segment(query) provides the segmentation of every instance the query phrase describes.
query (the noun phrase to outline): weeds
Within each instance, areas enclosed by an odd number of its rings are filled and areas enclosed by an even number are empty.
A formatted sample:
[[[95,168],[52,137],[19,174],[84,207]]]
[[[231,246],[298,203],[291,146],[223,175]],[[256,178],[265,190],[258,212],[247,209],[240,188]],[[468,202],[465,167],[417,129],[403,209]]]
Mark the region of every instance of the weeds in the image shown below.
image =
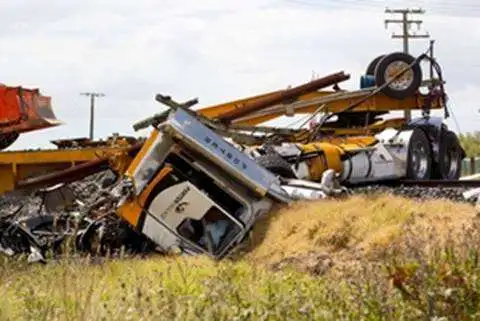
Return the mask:
[[[350,210],[352,201],[324,203],[315,211],[307,205],[295,205],[292,209],[293,213],[278,213],[265,222],[270,228],[260,228],[262,237],[253,235],[244,255],[220,262],[213,262],[203,257],[155,257],[148,259],[127,258],[120,261],[112,258],[102,263],[92,263],[90,259],[81,260],[73,256],[46,266],[28,266],[18,261],[0,261],[0,320],[7,320],[471,320],[480,319],[480,219],[468,214],[469,208],[443,203],[434,203],[421,206],[413,202],[396,199],[388,201],[380,197],[374,202],[368,199],[357,199],[365,214]],[[371,242],[374,234],[384,236],[387,230],[389,243]],[[262,243],[255,249],[255,239]]]

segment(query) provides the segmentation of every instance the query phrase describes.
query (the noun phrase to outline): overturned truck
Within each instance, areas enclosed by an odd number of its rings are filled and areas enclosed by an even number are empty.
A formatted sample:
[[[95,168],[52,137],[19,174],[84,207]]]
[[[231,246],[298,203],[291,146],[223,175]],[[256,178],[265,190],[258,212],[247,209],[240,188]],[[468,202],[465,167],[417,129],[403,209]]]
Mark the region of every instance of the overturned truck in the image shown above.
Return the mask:
[[[304,186],[292,186],[280,178],[259,165],[246,154],[239,150],[197,119],[192,112],[180,108],[171,112],[165,121],[155,125],[153,131],[124,172],[117,172],[117,179],[106,183],[101,193],[103,204],[108,203],[121,218],[140,236],[145,236],[162,252],[179,252],[205,254],[215,259],[223,258],[237,244],[242,241],[258,218],[269,211],[274,202],[288,203],[300,197],[319,199],[325,197],[326,193],[321,184],[308,183]],[[102,235],[104,226],[89,215],[75,213],[81,226],[76,232],[74,245],[81,250],[92,250],[90,242]],[[58,208],[57,201],[71,203],[75,200],[65,192],[61,184],[41,191],[45,194],[47,207],[53,210]],[[21,249],[30,251],[32,255],[43,260],[46,248],[34,243]],[[16,228],[35,242],[34,232]],[[88,173],[105,169],[97,161]],[[2,245],[5,251],[14,252],[7,240]],[[88,210],[96,206],[83,206]],[[34,221],[30,229],[36,229]],[[67,234],[61,236],[73,236],[71,232]]]
[[[65,171],[21,182],[18,187],[30,188],[74,181],[103,170],[112,169],[117,177],[104,184],[101,199],[109,204],[107,212],[121,219],[140,238],[162,252],[178,251],[191,254],[205,254],[215,259],[223,258],[244,239],[259,217],[270,211],[274,203],[288,203],[300,199],[320,199],[328,196],[349,193],[342,185],[375,182],[408,178],[418,180],[428,179],[435,175],[440,178],[458,178],[458,163],[464,152],[445,126],[429,116],[427,109],[444,107],[443,86],[431,86],[428,94],[421,94],[410,85],[419,79],[396,80],[420,62],[411,57],[399,56],[401,70],[376,86],[365,88],[355,93],[337,92],[333,93],[315,92],[318,88],[333,85],[349,77],[343,74],[335,74],[299,87],[245,100],[239,103],[216,106],[193,111],[194,100],[179,104],[167,96],[157,95],[156,99],[170,108],[167,112],[155,115],[134,125],[136,130],[148,127],[154,127],[147,140],[120,153],[99,159]],[[374,112],[363,110],[361,104],[368,100],[381,101],[411,109],[420,106],[424,112],[421,120],[396,122],[386,122],[375,118],[363,128],[324,121],[312,130],[270,129],[248,125],[249,120],[270,117],[265,108],[269,107],[272,115],[279,116],[278,105],[288,103],[285,111],[298,99],[303,103],[297,107],[311,113],[328,103],[349,102],[334,112],[340,117],[363,117]],[[92,206],[81,206],[84,214],[76,216],[82,227],[61,235],[80,235],[74,243],[78,249],[91,250],[93,240],[103,237],[105,222],[104,218],[85,221]],[[44,256],[45,247],[33,244],[28,250],[40,257]],[[262,137],[248,132],[273,133]],[[53,188],[47,192],[58,193],[62,188]],[[359,101],[351,103],[352,97],[358,97]],[[377,110],[388,108],[380,104]],[[339,134],[349,129],[351,134]],[[306,134],[308,139],[299,139]],[[410,77],[419,76],[411,72]],[[2,247],[8,250],[4,241]]]

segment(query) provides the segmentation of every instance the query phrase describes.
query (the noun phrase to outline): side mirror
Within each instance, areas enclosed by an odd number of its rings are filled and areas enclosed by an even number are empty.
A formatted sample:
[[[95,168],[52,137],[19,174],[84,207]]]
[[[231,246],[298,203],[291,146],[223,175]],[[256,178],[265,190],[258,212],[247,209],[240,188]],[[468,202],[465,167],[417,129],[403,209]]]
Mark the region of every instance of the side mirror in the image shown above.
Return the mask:
[[[57,211],[73,205],[75,202],[75,196],[73,190],[69,187],[62,183],[40,190],[39,192],[43,197],[43,203],[47,212],[55,212]]]

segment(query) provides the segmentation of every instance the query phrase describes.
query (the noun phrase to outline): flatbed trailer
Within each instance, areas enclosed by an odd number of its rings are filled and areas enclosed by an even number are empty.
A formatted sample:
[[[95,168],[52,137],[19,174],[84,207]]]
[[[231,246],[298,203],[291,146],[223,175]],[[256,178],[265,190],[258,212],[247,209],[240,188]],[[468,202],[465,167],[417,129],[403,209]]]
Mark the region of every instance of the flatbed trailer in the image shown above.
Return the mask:
[[[54,172],[63,170],[74,167],[81,164],[124,151],[127,147],[96,147],[94,148],[64,149],[15,151],[7,152],[0,152],[0,186],[0,194],[14,190],[18,182],[29,178],[43,175]]]
[[[362,80],[361,90],[343,91],[337,85],[351,77],[341,72],[318,79],[297,87],[275,91],[260,95],[237,100],[196,110],[198,116],[214,123],[217,131],[223,135],[231,135],[234,131],[250,130],[258,133],[264,130],[257,125],[284,115],[315,114],[321,109],[321,113],[338,115],[339,120],[335,122],[327,122],[318,127],[319,131],[330,133],[329,137],[321,135],[320,141],[334,143],[347,135],[350,142],[356,136],[372,136],[389,128],[401,130],[418,129],[422,137],[420,161],[428,163],[427,177],[435,179],[446,179],[459,178],[459,163],[464,156],[464,152],[458,142],[457,136],[443,124],[443,118],[429,116],[430,110],[446,108],[446,96],[443,89],[443,81],[440,74],[438,83],[432,78],[428,93],[424,94],[419,91],[422,75],[418,64],[424,55],[417,58],[398,53],[388,55],[377,63],[376,77],[373,82],[368,72]],[[15,154],[3,163],[0,154],[0,163],[3,167],[3,175],[7,178],[0,188],[0,193],[15,187],[20,180],[63,167],[63,169],[84,159],[88,150],[76,153],[57,151],[60,161],[51,163],[53,158],[42,154],[37,155],[26,152],[25,156]],[[422,117],[413,120],[402,118],[384,120],[379,117],[392,111],[410,111],[423,110]],[[288,142],[295,143],[299,142],[308,143],[312,141],[311,129],[301,133],[292,130],[292,135],[287,133],[284,138]],[[399,78],[404,71],[412,73],[404,79]],[[400,66],[392,69],[387,76],[388,69],[400,61]],[[166,114],[154,117],[159,121],[166,118]],[[190,101],[185,104],[187,109],[197,102]],[[303,134],[309,136],[306,142],[302,140]],[[29,158],[26,164],[19,161],[25,158]],[[333,85],[333,91],[324,89]],[[289,128],[282,131],[288,132]]]
[[[302,95],[292,102],[287,101],[283,104],[275,104],[275,105],[236,119],[231,123],[241,125],[257,125],[272,120],[281,116],[290,116],[302,114],[311,114],[318,110],[320,106],[325,105],[320,112],[325,113],[340,113],[349,106],[356,105],[348,111],[351,113],[385,113],[396,111],[431,109],[442,109],[443,105],[440,97],[434,97],[434,99],[429,95],[419,93],[406,97],[401,100],[390,97],[382,93],[373,94],[375,88],[367,88],[353,91],[322,91],[314,92]],[[207,118],[214,119],[226,113],[238,109],[247,104],[255,103],[261,100],[281,93],[281,91],[275,91],[264,95],[254,96],[217,105],[205,107],[198,110],[199,113]]]

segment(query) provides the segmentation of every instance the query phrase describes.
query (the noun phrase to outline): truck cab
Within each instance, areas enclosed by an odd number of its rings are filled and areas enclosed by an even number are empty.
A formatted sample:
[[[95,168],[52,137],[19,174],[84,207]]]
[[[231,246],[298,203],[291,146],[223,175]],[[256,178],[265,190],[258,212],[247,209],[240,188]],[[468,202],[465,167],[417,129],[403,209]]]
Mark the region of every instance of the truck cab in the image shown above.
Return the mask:
[[[282,188],[277,177],[236,148],[185,111],[180,109],[173,112],[166,121],[154,128],[149,138],[131,163],[120,185],[130,190],[119,205],[118,213],[138,231],[150,238],[164,252],[175,250],[193,254],[205,254],[215,259],[223,258],[234,245],[240,243],[259,216],[269,211],[274,201],[289,202],[290,198],[286,191]]]

